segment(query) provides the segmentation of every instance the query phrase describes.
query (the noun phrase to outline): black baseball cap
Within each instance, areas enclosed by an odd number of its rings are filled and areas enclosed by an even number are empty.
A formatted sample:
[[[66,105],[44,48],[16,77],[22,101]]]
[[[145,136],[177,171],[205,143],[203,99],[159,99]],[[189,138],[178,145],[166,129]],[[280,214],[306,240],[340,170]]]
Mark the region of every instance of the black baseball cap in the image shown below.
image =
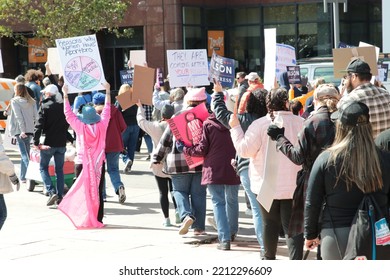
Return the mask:
[[[352,60],[348,65],[346,70],[342,71],[345,72],[357,73],[366,74],[371,74],[371,70],[369,64],[359,58]]]
[[[369,109],[365,103],[354,101],[353,102],[349,102],[341,105],[341,107],[336,112],[332,113],[331,117],[332,121],[339,120],[342,124],[352,126],[356,126],[369,123]],[[361,116],[365,116],[367,118],[358,118]]]

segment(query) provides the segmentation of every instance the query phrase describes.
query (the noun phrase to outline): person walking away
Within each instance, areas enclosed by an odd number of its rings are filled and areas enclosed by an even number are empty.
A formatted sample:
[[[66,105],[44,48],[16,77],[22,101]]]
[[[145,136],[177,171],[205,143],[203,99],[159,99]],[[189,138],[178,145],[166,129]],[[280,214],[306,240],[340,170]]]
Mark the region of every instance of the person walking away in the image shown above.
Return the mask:
[[[122,137],[122,133],[127,127],[125,122],[121,113],[115,106],[116,105],[111,104],[111,114],[110,119],[107,130],[106,137],[105,150],[107,169],[107,173],[108,173],[115,192],[118,196],[118,201],[122,204],[126,201],[126,197],[125,188],[120,176],[119,167],[119,160],[120,154],[124,148]],[[93,100],[97,113],[100,115],[104,107],[105,98],[105,94],[99,92],[94,95]]]
[[[137,122],[141,129],[142,129],[151,136],[154,145],[152,155],[156,149],[157,146],[164,132],[168,125],[167,120],[171,118],[174,113],[174,109],[173,105],[167,104],[162,107],[161,114],[161,121],[148,121],[145,115],[144,108],[140,102],[138,102]],[[169,203],[168,194],[173,192],[172,185],[171,175],[165,174],[162,170],[162,164],[151,164],[151,168],[156,180],[159,191],[159,199],[162,212],[164,216],[164,220],[163,224],[165,227],[172,226],[169,216]],[[174,197],[172,197],[173,202],[176,213],[176,223],[181,223],[180,217],[177,211],[177,206]]]
[[[285,89],[280,88],[271,90],[267,97],[267,102],[268,114],[265,116],[253,121],[244,134],[237,115],[233,114],[229,123],[232,140],[237,152],[241,157],[250,158],[249,169],[250,184],[253,192],[259,194],[261,183],[269,174],[264,174],[264,167],[271,162],[266,162],[267,149],[276,149],[275,145],[268,148],[268,140],[267,129],[273,120],[282,119],[288,139],[294,139],[292,144],[297,145],[296,136],[301,129],[303,124],[303,118],[292,114],[288,107],[288,94]],[[274,183],[274,192],[271,205],[268,212],[262,204],[260,206],[263,222],[263,230],[262,234],[264,245],[264,254],[263,259],[268,260],[274,260],[276,256],[277,245],[279,236],[279,232],[282,224],[284,233],[288,232],[288,229],[291,215],[293,194],[296,187],[296,175],[300,168],[285,157],[282,153],[278,153],[273,163],[277,167],[272,171],[276,173]],[[303,239],[289,238],[286,234],[286,239],[289,252],[289,259],[302,259],[303,255]]]
[[[21,155],[21,162],[20,175],[19,177],[22,183],[26,183],[26,176],[27,168],[29,163],[30,151],[30,143],[34,132],[35,124],[38,119],[37,107],[35,101],[28,93],[25,85],[21,83],[17,83],[14,87],[15,95],[10,101],[11,107],[11,112],[9,124],[10,124],[10,136],[16,137]]]
[[[330,118],[330,114],[337,110],[336,106],[340,97],[340,95],[335,87],[331,84],[322,84],[317,87],[314,92],[314,103],[315,109],[311,116],[304,121],[302,129],[296,137],[298,138],[297,145],[293,145],[283,132],[283,128],[280,128],[273,124],[268,127],[267,133],[272,140],[276,141],[276,148],[289,158],[292,162],[298,165],[302,165],[302,169],[297,173],[297,187],[295,190],[293,198],[293,205],[288,234],[290,237],[295,236],[301,236],[303,239],[304,205],[308,181],[311,169],[315,160],[322,151],[333,143],[335,132],[335,126],[333,122]]]
[[[105,154],[104,150],[106,139],[107,128],[110,120],[110,104],[111,100],[110,91],[110,86],[106,81],[103,85],[106,90],[105,104],[103,109],[101,115],[97,114],[95,108],[89,105],[83,106],[81,114],[77,115],[72,112],[68,98],[68,88],[66,84],[62,88],[64,96],[64,112],[67,121],[75,131],[80,142],[79,150],[83,151],[82,165],[78,167],[81,169],[80,173],[70,190],[67,192],[58,208],[70,219],[76,228],[99,228],[103,227],[103,216],[104,212],[103,191],[104,182],[103,178]]]
[[[13,184],[18,192],[20,188],[20,183],[18,178],[15,173],[15,168],[13,163],[5,153],[5,148],[4,150],[2,138],[0,135],[0,230],[1,230],[7,218],[7,210],[6,203],[4,198],[4,194],[12,193],[14,190],[12,187]]]
[[[36,104],[37,111],[38,110],[41,103],[41,99],[42,94],[41,91],[42,89],[40,85],[40,80],[42,80],[44,76],[42,72],[40,70],[30,69],[26,72],[25,76],[25,80],[28,82],[25,85],[31,89],[34,92]]]
[[[374,142],[369,110],[368,106],[361,102],[352,101],[344,104],[335,112],[330,117],[336,121],[336,131],[334,143],[318,156],[314,163],[309,177],[304,214],[304,232],[306,249],[314,249],[321,243],[321,257],[325,260],[340,260],[344,257],[351,225],[357,210],[365,194],[372,194],[388,221],[389,221],[390,191],[390,154],[377,148]],[[376,246],[377,260],[390,260],[390,246]]]
[[[39,117],[35,127],[33,139],[33,148],[40,150],[40,172],[44,186],[49,197],[46,205],[50,206],[54,204],[60,204],[64,194],[64,172],[63,168],[64,164],[69,125],[66,120],[63,110],[63,99],[56,85],[50,84],[43,89],[44,98],[38,113]],[[54,161],[56,180],[56,185],[54,186],[49,174],[49,165],[52,157],[54,157]],[[45,134],[44,142],[40,144],[40,137]]]

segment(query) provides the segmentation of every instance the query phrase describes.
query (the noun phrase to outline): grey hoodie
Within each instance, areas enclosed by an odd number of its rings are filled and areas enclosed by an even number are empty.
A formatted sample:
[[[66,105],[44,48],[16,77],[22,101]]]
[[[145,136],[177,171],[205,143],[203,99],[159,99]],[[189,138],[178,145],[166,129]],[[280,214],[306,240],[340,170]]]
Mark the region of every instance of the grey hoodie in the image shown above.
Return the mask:
[[[38,115],[35,101],[30,103],[29,104],[28,100],[19,96],[17,96],[11,99],[11,113],[9,123],[10,126],[9,130],[11,136],[19,135],[23,132],[27,134],[33,134],[34,132],[35,124],[38,118]]]

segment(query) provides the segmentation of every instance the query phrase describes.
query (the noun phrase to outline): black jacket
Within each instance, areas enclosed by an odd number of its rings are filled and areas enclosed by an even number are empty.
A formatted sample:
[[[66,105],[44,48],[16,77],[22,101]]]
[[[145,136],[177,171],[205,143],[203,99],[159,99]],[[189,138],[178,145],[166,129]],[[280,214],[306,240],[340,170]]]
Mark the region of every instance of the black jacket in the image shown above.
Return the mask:
[[[35,127],[34,135],[33,139],[34,145],[39,145],[41,135],[45,135],[45,139],[43,144],[52,147],[65,147],[67,141],[69,124],[67,122],[65,118],[63,105],[62,103],[58,103],[51,97],[42,100],[42,105],[39,110],[39,118],[37,123]]]

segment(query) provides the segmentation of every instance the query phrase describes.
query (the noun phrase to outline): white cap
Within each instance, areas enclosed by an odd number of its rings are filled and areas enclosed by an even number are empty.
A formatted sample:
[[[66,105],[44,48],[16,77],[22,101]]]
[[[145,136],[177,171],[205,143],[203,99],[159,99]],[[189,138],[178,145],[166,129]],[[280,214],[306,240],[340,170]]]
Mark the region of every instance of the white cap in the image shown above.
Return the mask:
[[[46,86],[42,91],[42,92],[47,93],[48,93],[52,96],[57,94],[58,92],[59,94],[58,88],[57,86],[53,84],[50,84]]]
[[[252,72],[245,76],[245,80],[246,79],[249,81],[255,81],[256,79],[260,79],[260,78],[256,72]]]

